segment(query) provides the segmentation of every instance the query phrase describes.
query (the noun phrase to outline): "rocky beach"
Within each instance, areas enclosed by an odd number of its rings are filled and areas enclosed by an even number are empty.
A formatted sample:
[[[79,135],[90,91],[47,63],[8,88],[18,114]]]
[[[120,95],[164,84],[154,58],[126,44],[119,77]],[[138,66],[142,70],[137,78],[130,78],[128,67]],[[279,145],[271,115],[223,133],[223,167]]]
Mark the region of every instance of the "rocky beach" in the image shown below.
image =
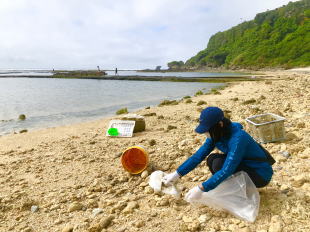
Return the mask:
[[[92,232],[109,231],[113,232],[150,231],[195,231],[220,232],[228,231],[255,232],[269,232],[310,231],[310,107],[310,75],[308,70],[265,72],[268,79],[255,81],[234,82],[224,89],[191,98],[192,102],[187,99],[181,100],[177,105],[157,106],[135,112],[140,115],[145,115],[146,131],[134,134],[133,138],[112,138],[105,135],[110,118],[79,124],[8,135],[0,137],[0,231],[41,232],[45,231],[74,232]],[[217,106],[222,108],[231,120],[242,123],[247,131],[245,118],[255,115],[269,112],[285,117],[286,141],[264,144],[276,160],[273,179],[268,186],[259,190],[261,198],[259,215],[254,223],[245,222],[225,212],[214,210],[205,206],[193,206],[183,200],[184,195],[188,190],[210,177],[210,173],[204,161],[193,171],[181,179],[180,183],[183,187],[180,200],[168,195],[155,194],[148,184],[149,175],[158,169],[167,172],[174,171],[185,159],[196,151],[205,140],[205,136],[194,132],[201,109],[208,106]],[[121,167],[120,156],[125,149],[135,145],[143,145],[149,153],[150,163],[147,169],[140,175],[130,175]]]

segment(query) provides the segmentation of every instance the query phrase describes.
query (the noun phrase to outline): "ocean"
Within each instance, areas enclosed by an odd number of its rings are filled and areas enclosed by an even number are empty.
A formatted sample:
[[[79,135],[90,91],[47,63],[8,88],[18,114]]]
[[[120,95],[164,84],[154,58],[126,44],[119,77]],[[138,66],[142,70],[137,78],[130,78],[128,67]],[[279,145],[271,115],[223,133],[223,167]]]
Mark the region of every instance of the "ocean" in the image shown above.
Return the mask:
[[[180,99],[187,95],[193,96],[199,90],[206,92],[213,88],[224,85],[219,83],[178,82],[142,81],[112,80],[61,79],[37,78],[12,78],[0,78],[0,135],[10,134],[25,129],[30,130],[65,125],[99,119],[105,117],[114,115],[117,110],[121,108],[127,107],[130,112],[149,106],[153,106],[158,104],[165,99]],[[22,121],[18,120],[20,114],[26,114],[26,120]],[[188,78],[189,73],[185,73]]]

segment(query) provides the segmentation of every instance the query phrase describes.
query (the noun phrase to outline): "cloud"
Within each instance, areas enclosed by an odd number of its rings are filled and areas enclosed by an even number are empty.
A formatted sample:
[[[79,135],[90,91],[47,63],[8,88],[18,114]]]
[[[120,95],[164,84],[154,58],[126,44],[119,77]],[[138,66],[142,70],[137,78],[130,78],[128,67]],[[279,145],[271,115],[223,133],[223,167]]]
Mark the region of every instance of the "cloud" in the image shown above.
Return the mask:
[[[157,65],[165,66],[170,60],[185,60],[196,54],[200,50],[205,48],[211,35],[230,28],[245,20],[252,20],[257,13],[276,8],[288,3],[288,0],[262,0],[258,1],[240,0],[190,0],[91,0],[87,1],[81,0],[48,0],[44,1],[36,0],[2,0],[0,6],[0,29],[2,33],[0,40],[0,68],[4,69],[9,68],[44,68],[49,69],[54,68],[58,69],[67,68],[94,68],[98,65],[102,68],[153,68]]]

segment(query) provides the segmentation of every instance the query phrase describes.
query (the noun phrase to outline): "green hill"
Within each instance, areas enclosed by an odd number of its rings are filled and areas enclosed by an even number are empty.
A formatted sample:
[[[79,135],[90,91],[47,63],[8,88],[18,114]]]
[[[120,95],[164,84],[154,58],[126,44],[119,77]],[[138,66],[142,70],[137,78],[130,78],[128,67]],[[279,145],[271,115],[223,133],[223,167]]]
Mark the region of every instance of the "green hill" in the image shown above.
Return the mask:
[[[244,22],[226,31],[217,33],[211,37],[206,49],[201,51],[195,56],[186,61],[184,65],[182,61],[175,61],[168,63],[168,68],[183,68],[187,69],[207,67],[244,68],[280,67],[285,68],[310,66],[310,0],[301,0],[303,1],[292,2],[282,7],[262,13],[257,14],[254,20]]]

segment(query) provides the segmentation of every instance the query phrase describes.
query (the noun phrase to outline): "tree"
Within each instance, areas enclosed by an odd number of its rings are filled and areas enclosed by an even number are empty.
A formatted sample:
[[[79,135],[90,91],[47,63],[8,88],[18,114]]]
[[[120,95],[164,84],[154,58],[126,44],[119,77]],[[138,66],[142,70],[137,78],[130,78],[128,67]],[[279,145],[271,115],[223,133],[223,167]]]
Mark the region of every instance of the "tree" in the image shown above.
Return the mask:
[[[184,62],[182,61],[171,61],[173,62],[169,62],[167,65],[170,70],[173,69],[180,69],[184,66]]]

